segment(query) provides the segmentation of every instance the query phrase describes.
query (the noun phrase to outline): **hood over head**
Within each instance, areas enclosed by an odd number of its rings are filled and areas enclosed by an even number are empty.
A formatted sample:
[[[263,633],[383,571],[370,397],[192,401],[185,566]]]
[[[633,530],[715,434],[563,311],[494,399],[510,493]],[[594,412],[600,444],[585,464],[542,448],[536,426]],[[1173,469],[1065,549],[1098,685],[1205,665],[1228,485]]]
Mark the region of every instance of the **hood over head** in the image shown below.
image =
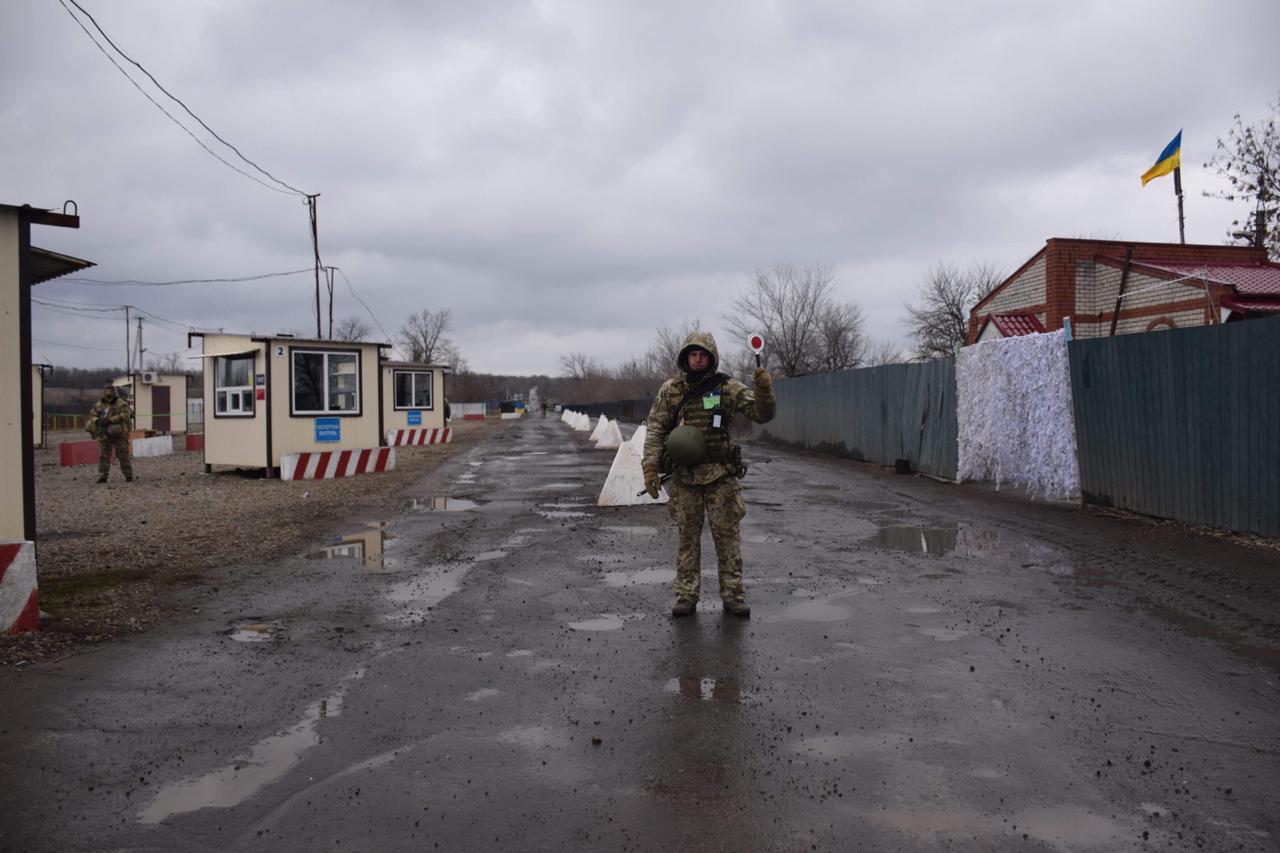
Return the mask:
[[[711,354],[711,364],[705,375],[709,375],[716,372],[719,366],[720,360],[717,346],[714,337],[709,331],[696,330],[689,333],[679,352],[677,359],[677,368],[688,376],[690,372],[688,368],[687,359],[688,352],[693,348],[701,348]]]

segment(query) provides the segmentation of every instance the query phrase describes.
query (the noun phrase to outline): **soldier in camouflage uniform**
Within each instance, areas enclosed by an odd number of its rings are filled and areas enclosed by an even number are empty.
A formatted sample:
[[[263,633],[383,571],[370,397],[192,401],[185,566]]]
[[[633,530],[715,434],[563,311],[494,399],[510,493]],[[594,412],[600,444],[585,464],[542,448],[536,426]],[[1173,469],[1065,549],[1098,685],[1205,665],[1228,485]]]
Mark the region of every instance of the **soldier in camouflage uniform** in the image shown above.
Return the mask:
[[[670,496],[668,509],[679,530],[674,617],[693,614],[700,593],[700,547],[704,516],[709,522],[717,554],[720,593],[725,611],[738,616],[750,616],[743,585],[739,524],[745,512],[737,474],[740,452],[733,443],[730,430],[734,417],[741,413],[757,423],[766,423],[774,417],[775,404],[769,372],[759,367],[754,374],[754,392],[741,382],[717,371],[720,356],[711,333],[697,330],[689,335],[677,358],[678,374],[662,384],[647,419],[647,431],[642,463],[646,488],[652,497],[658,497],[663,467],[663,453],[668,434],[679,425],[692,425],[702,432],[707,448],[706,460],[690,468],[674,467],[668,489]]]
[[[100,449],[98,484],[106,483],[109,475],[111,455],[114,452],[126,481],[132,481],[133,477],[129,439],[129,435],[132,413],[127,402],[118,396],[115,387],[110,383],[106,383],[102,398],[91,410],[85,430],[99,441]]]

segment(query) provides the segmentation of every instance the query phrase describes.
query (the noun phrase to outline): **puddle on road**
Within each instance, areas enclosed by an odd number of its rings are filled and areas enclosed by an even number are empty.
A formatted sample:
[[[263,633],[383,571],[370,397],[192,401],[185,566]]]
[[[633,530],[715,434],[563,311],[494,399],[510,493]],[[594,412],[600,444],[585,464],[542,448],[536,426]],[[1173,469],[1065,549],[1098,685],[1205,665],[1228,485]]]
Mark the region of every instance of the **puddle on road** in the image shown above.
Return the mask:
[[[886,747],[886,738],[900,739],[899,735],[872,736],[868,735],[825,735],[805,738],[791,748],[796,752],[808,756],[825,759],[840,759]]]
[[[602,614],[597,618],[567,623],[570,629],[582,631],[613,631],[621,629],[625,622],[642,620],[646,616],[640,612],[630,614]]]
[[[666,692],[680,695],[693,700],[735,703],[742,701],[743,695],[739,682],[736,678],[720,678],[689,676],[683,676],[669,680],[663,687]]]
[[[919,628],[917,632],[941,642],[952,642],[967,636],[969,632],[957,629],[952,629],[937,627],[930,628]]]
[[[643,570],[627,571],[612,571],[604,573],[603,581],[608,587],[619,588],[637,585],[645,585],[649,584],[660,585],[674,582],[675,574],[674,568],[652,568]],[[705,582],[713,582],[716,574],[703,571],[702,576]]]
[[[281,732],[261,740],[244,755],[237,757],[231,765],[201,776],[185,779],[162,787],[150,805],[139,814],[138,819],[142,824],[156,824],[170,817],[207,808],[229,808],[243,802],[265,786],[282,778],[301,758],[306,751],[320,742],[317,726],[322,718],[339,716],[350,681],[364,678],[363,666],[344,677],[334,692],[308,706],[299,722]]]
[[[563,519],[575,519],[592,517],[595,514],[587,512],[572,510],[535,510],[536,514],[545,518],[554,520]]]
[[[500,559],[508,555],[508,552],[504,550],[491,550],[478,553],[472,559],[476,562],[482,562]]]
[[[465,498],[446,496],[436,496],[431,498],[413,498],[410,502],[410,509],[420,512],[427,511],[462,511],[476,509],[488,502]]]
[[[957,545],[958,527],[938,527],[934,528],[893,525],[882,525],[875,541],[878,547],[912,553],[922,553],[934,556],[939,556],[955,550]]]
[[[523,491],[529,492],[544,491],[567,490],[579,488],[583,485],[581,482],[571,482],[565,481],[563,482],[553,482],[523,489]]]
[[[257,643],[276,642],[282,640],[283,626],[279,621],[256,621],[232,627],[226,632],[230,639],[238,642],[249,643]]]
[[[1121,826],[1080,806],[1063,805],[1055,807],[1032,808],[1017,813],[1010,821],[1023,831],[1049,844],[1073,850],[1106,846],[1130,840]]]
[[[600,528],[604,531],[638,536],[645,535],[656,535],[658,531],[656,527],[652,526],[634,525],[607,525]]]
[[[568,500],[564,501],[539,503],[539,507],[550,509],[580,509],[588,506],[588,502],[581,500]]]
[[[533,749],[557,748],[566,745],[566,738],[549,728],[541,726],[517,726],[502,732],[498,736],[499,741]]]
[[[931,605],[911,605],[902,609],[909,614],[930,614],[942,612],[942,608]]]
[[[478,702],[498,695],[502,692],[495,688],[483,688],[465,696],[466,701],[473,702]]]
[[[424,621],[430,610],[459,589],[463,578],[471,566],[464,563],[455,565],[429,567],[426,574],[393,584],[385,592],[387,599],[395,603],[407,606],[400,611],[387,617],[388,621],[401,623],[414,624]]]
[[[384,567],[384,549],[386,540],[391,538],[379,528],[368,532],[334,537],[333,542],[307,555],[309,559],[352,559],[360,561],[366,568],[379,569]],[[370,525],[381,528],[387,522],[377,522]]]
[[[528,657],[533,656],[534,652],[532,650],[524,649],[515,649],[505,654],[505,656],[510,658],[521,657]]]
[[[852,618],[852,611],[848,608],[834,604],[827,600],[819,599],[813,599],[790,605],[783,609],[782,614],[783,618],[796,621],[815,622],[830,622],[843,621]]]

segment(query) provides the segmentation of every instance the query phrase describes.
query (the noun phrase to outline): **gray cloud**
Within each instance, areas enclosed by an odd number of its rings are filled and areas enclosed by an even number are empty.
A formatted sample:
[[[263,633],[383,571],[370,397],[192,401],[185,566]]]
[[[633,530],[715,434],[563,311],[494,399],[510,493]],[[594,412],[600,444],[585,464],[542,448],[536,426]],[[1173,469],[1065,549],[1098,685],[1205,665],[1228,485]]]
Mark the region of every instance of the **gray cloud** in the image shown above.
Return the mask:
[[[152,0],[108,4],[82,0],[115,39],[248,155],[296,186],[320,193],[321,251],[344,269],[390,332],[418,307],[452,308],[464,353],[478,370],[554,372],[560,352],[588,348],[609,363],[646,348],[656,324],[697,316],[719,331],[723,312],[754,269],[780,261],[827,264],[838,270],[840,294],[863,305],[874,335],[899,338],[901,305],[933,262],[987,260],[1013,268],[1053,235],[1116,232],[1135,239],[1171,239],[1175,233],[1169,186],[1139,187],[1138,176],[1177,129],[1183,126],[1190,240],[1219,243],[1232,216],[1226,205],[1197,197],[1213,178],[1198,167],[1237,112],[1260,117],[1280,78],[1271,40],[1280,10],[1263,0],[1223,8],[1209,3],[942,4],[740,3],[697,4],[318,2],[170,4]],[[9,10],[0,40],[0,181],[7,203],[81,203],[82,231],[38,230],[37,243],[98,261],[100,277],[158,279],[239,275],[307,266],[310,250],[305,209],[297,199],[268,192],[217,164],[142,98],[99,54],[57,4],[24,2]],[[301,276],[260,283],[183,289],[94,289],[50,283],[42,291],[70,300],[131,302],[181,322],[246,330],[312,329],[310,279]],[[123,333],[111,323],[37,311],[38,339],[114,347]],[[98,364],[112,353],[42,346],[59,363]],[[156,349],[184,346],[181,334],[156,328]],[[362,312],[339,282],[339,315]]]

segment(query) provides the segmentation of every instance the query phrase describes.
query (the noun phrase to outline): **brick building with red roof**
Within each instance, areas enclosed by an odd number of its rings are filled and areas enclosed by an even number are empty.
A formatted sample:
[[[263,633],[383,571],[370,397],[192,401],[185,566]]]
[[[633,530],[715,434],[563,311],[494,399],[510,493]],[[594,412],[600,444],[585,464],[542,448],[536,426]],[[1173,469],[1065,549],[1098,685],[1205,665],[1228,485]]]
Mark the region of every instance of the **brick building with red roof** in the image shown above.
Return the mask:
[[[1244,246],[1198,245],[1050,238],[1045,246],[975,306],[969,316],[969,342],[1038,331],[1060,329],[1069,317],[1073,336],[1082,338],[1215,324],[1280,313],[1280,265],[1269,262],[1263,249]]]

